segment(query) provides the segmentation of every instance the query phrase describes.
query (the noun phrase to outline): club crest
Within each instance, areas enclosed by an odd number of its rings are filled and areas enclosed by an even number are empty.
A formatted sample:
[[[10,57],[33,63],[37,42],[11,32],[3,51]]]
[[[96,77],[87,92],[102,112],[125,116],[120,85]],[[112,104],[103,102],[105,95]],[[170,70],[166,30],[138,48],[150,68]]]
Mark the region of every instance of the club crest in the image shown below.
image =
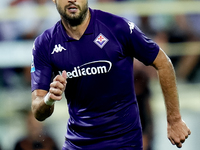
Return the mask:
[[[94,43],[100,47],[101,48],[102,48],[106,45],[105,44],[109,41],[101,32],[96,38],[94,41]]]

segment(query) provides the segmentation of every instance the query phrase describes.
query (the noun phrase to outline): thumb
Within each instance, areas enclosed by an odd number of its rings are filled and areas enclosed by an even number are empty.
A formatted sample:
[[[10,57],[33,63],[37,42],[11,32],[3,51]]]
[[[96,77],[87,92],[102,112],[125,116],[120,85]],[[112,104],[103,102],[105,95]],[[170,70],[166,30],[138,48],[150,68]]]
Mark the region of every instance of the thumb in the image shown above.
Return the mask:
[[[60,75],[66,79],[67,79],[67,74],[65,70],[63,72],[62,70],[62,75]]]

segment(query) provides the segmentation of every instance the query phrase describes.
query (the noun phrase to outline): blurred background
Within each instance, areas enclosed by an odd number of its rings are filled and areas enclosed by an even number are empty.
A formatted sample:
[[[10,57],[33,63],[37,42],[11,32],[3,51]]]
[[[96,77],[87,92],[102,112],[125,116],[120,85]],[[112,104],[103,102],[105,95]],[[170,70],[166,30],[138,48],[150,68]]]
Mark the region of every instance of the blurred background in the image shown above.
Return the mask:
[[[0,150],[8,150],[19,149],[20,145],[25,147],[29,146],[41,149],[45,147],[46,140],[53,144],[50,149],[61,149],[64,139],[68,115],[67,105],[64,99],[60,102],[56,103],[54,114],[44,122],[41,123],[31,118],[30,112],[31,100],[30,75],[31,53],[34,39],[46,29],[54,25],[60,18],[54,5],[51,0],[6,0],[0,2]],[[191,129],[192,133],[188,140],[183,145],[183,150],[197,150],[200,146],[200,132],[199,128],[200,124],[200,58],[200,8],[200,1],[196,0],[89,0],[89,7],[104,10],[124,17],[135,23],[146,35],[156,41],[160,46],[170,57],[174,65],[176,71],[180,101],[180,105],[182,116],[185,121]],[[135,60],[135,85],[143,128],[144,150],[173,150],[178,149],[170,143],[167,138],[167,127],[165,107],[163,98],[155,70],[150,67],[147,67]]]

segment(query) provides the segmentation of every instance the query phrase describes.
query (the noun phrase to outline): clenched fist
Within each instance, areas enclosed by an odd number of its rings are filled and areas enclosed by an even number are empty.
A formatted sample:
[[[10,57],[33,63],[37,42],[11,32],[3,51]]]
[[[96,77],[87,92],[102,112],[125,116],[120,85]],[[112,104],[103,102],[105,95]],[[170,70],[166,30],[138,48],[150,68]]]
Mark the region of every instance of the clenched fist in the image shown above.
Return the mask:
[[[50,84],[49,95],[49,99],[55,101],[60,101],[62,99],[62,95],[65,89],[67,83],[66,78],[67,80],[67,74],[65,70],[64,72],[63,70],[62,75],[58,75],[54,78],[52,83]]]
[[[168,132],[168,138],[171,142],[172,144],[178,146],[176,147],[180,148],[182,147],[182,143],[186,142],[185,141],[191,133],[190,129],[187,126],[184,121],[180,119],[181,120],[174,121],[176,122],[170,123],[168,121],[168,128],[167,126]]]

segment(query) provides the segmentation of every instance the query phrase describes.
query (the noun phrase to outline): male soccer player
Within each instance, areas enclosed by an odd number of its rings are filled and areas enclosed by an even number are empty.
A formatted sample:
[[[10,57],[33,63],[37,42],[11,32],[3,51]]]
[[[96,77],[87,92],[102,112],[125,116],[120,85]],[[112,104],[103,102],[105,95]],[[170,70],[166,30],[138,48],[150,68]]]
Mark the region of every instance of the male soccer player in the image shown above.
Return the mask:
[[[105,150],[110,149],[115,150],[142,150],[142,134],[138,108],[135,96],[133,79],[133,57],[147,65],[152,65],[157,69],[166,104],[168,129],[168,137],[170,141],[180,147],[190,133],[190,130],[182,120],[179,110],[179,106],[174,69],[169,59],[163,51],[158,46],[158,45],[144,35],[135,24],[123,18],[98,10],[94,10],[88,7],[88,0],[53,0],[62,19],[52,27],[36,38],[33,49],[33,61],[31,70],[32,78],[32,110],[35,116],[38,120],[43,121],[53,113],[54,107],[54,103],[61,100],[64,91],[68,104],[70,116],[67,127],[66,140],[63,146],[63,150],[76,150],[80,149],[87,150]],[[58,72],[63,72],[59,76]]]

